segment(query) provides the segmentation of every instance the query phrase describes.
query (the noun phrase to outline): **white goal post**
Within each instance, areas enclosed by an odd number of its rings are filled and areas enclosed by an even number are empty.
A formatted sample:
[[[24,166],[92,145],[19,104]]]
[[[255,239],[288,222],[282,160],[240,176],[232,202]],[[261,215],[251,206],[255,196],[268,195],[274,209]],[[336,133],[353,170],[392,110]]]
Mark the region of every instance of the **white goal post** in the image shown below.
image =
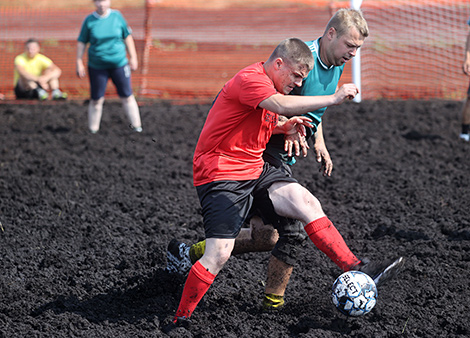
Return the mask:
[[[353,58],[352,63],[352,78],[354,85],[355,83],[359,90],[359,92],[354,99],[353,102],[361,102],[361,61],[360,48],[356,51],[356,56]],[[359,10],[361,6],[362,2],[362,0],[351,0],[351,8],[357,10]]]

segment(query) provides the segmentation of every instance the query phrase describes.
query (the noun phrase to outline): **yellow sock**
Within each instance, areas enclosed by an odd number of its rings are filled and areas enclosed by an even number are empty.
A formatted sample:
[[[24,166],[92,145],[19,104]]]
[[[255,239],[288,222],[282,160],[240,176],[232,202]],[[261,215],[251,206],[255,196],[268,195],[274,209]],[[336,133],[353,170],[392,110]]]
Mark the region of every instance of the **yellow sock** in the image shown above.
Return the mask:
[[[263,306],[264,310],[277,310],[283,307],[284,303],[285,305],[284,297],[279,295],[271,294],[265,294],[264,297],[263,302]]]
[[[189,254],[192,264],[193,264],[198,260],[204,255],[206,242],[205,240],[204,240],[194,244],[190,247]]]

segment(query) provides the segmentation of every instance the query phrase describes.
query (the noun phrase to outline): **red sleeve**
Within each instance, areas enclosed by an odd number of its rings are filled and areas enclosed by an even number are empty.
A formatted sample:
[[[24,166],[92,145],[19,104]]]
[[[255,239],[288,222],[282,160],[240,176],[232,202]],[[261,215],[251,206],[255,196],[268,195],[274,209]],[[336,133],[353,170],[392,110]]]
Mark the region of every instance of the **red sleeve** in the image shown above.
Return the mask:
[[[259,103],[277,93],[277,92],[272,81],[266,74],[254,73],[246,73],[238,78],[240,91],[239,96],[240,103],[251,107],[254,109],[258,109]]]

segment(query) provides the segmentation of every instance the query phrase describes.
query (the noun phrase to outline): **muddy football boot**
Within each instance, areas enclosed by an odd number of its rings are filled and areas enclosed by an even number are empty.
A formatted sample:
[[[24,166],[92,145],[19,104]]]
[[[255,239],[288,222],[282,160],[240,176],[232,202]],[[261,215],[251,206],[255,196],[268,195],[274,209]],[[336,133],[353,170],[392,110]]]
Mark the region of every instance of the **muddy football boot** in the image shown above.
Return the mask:
[[[382,285],[389,280],[393,278],[400,272],[404,265],[404,261],[405,261],[403,257],[399,257],[398,259],[393,259],[385,260],[381,262],[372,262],[367,259],[362,260],[358,265],[351,269],[363,272],[370,276],[374,281],[377,286]]]
[[[165,320],[161,328],[162,332],[168,335],[174,336],[174,334],[179,334],[179,333],[183,334],[184,332],[185,331],[189,329],[191,325],[191,320],[185,317],[177,317],[175,322],[175,320],[174,319],[170,320],[170,319]],[[185,330],[183,330],[179,328],[183,328]],[[178,332],[181,331],[183,332]]]
[[[190,246],[184,243],[177,241],[176,239],[172,239],[169,244],[167,250],[167,265],[166,270],[170,273],[175,273],[179,274],[184,275],[191,269],[192,265],[190,258],[189,253]]]
[[[284,307],[285,303],[283,296],[276,295],[272,294],[265,294],[263,299],[262,306],[262,310],[266,312],[275,312],[279,311]]]

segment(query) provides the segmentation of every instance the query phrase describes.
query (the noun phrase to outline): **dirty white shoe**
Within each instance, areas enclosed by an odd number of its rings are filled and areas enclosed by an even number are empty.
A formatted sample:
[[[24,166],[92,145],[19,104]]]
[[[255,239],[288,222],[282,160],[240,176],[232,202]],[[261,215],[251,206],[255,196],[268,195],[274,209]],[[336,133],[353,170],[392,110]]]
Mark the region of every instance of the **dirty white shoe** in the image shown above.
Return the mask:
[[[465,140],[463,141],[469,142],[470,140],[470,134],[466,134],[462,133],[460,135],[460,139]]]

